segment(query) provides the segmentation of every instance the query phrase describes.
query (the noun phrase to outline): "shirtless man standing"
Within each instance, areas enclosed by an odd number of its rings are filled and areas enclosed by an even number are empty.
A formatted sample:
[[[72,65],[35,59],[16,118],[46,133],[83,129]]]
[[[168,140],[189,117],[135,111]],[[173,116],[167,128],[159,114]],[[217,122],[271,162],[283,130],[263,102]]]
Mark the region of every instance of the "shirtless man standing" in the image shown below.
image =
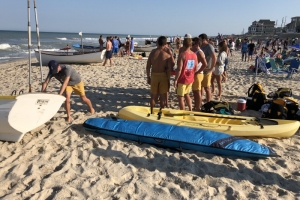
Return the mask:
[[[106,55],[105,61],[103,65],[104,67],[106,63],[109,58],[110,63],[110,66],[112,66],[112,58],[111,60],[112,56],[112,45],[111,38],[109,37],[107,37],[106,48],[106,53],[105,57]]]
[[[163,108],[165,107],[165,104],[167,93],[169,90],[169,75],[170,71],[174,66],[175,64],[172,52],[168,47],[167,49],[167,38],[164,36],[160,36],[157,40],[157,48],[153,50],[150,54],[148,58],[146,69],[147,75],[147,83],[151,85],[151,101],[150,99],[151,115],[153,112],[153,108],[155,105],[156,100],[158,99],[158,94],[160,98],[160,107]],[[150,67],[152,66],[151,73],[150,71]]]
[[[103,35],[100,35],[99,42],[100,51],[104,50],[103,49],[104,42],[102,36]]]

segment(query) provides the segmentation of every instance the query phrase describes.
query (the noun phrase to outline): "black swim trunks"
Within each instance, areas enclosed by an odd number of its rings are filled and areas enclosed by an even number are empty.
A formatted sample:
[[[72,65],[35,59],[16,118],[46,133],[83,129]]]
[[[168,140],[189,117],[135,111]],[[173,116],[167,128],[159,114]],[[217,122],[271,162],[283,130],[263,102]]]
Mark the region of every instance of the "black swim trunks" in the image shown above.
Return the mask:
[[[106,51],[106,58],[108,59],[112,58],[112,50],[108,51]]]

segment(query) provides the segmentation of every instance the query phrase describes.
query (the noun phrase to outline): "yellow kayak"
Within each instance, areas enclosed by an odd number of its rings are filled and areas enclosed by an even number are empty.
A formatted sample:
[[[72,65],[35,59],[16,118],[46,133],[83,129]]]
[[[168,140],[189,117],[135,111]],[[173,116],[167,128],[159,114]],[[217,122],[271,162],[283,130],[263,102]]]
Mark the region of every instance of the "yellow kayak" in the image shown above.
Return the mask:
[[[225,115],[208,113],[187,111],[183,110],[163,109],[161,111],[157,108],[154,108],[153,113],[154,114],[150,114],[150,107],[140,106],[128,106],[121,109],[118,114],[119,118],[123,119],[153,122],[176,125],[209,130],[225,133],[236,136],[275,137],[277,138],[282,137],[288,137],[292,136],[296,133],[299,128],[300,122],[291,120],[267,119],[258,119],[254,117],[240,116]]]

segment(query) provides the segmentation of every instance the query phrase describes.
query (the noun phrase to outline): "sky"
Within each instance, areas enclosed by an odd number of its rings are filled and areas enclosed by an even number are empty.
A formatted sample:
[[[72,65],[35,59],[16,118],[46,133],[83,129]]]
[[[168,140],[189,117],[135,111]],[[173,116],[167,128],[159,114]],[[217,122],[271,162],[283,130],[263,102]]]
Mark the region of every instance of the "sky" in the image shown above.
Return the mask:
[[[281,27],[282,19],[286,17],[286,24],[291,21],[291,17],[300,16],[299,10],[300,0],[289,0],[287,4],[283,4],[284,1],[274,0],[253,0],[249,1],[241,0],[178,0],[115,0],[111,1],[95,0],[36,0],[37,13],[38,19],[38,25],[40,32],[76,32],[106,34],[158,35],[182,35],[189,33],[195,36],[204,33],[210,36],[214,36],[220,33],[225,35],[230,34],[241,34],[244,28],[246,33],[248,28],[254,20],[267,19],[277,22],[277,26]],[[28,27],[28,13],[27,0],[1,0],[0,25],[0,30],[15,30],[26,31]],[[34,32],[36,26],[33,0],[30,0],[31,27]]]

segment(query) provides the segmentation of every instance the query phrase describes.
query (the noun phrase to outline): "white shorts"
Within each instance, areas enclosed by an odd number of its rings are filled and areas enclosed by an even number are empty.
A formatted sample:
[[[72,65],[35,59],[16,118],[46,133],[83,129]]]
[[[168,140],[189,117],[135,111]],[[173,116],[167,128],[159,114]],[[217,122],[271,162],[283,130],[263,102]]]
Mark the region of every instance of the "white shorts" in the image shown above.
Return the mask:
[[[219,75],[219,76],[223,74],[224,72],[224,65],[220,65],[222,66],[215,66],[215,68],[213,72],[214,75]]]

